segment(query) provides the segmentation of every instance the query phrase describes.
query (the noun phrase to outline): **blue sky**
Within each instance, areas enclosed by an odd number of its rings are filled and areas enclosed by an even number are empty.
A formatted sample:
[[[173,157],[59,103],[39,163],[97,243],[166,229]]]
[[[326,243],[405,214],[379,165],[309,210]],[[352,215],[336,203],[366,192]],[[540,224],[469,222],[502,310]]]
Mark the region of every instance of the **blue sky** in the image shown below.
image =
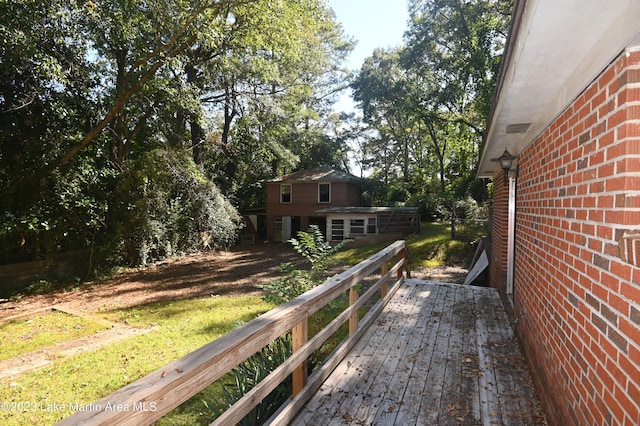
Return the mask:
[[[349,69],[359,70],[366,57],[370,56],[375,48],[385,48],[397,46],[402,43],[402,37],[407,25],[408,16],[407,7],[407,0],[328,0],[329,4],[336,14],[336,18],[342,25],[346,34],[358,42],[346,65]],[[337,111],[348,111],[354,108],[348,95],[342,97],[336,106]]]

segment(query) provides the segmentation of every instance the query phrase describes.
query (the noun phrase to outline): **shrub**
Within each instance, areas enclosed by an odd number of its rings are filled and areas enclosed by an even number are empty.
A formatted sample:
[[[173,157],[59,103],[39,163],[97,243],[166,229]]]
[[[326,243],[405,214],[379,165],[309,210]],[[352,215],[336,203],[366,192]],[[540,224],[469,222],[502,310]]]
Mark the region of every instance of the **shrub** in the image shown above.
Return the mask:
[[[111,241],[113,248],[120,253],[125,262],[131,265],[145,264],[150,261],[184,252],[189,252],[205,248],[216,248],[227,247],[234,242],[240,222],[240,215],[212,182],[204,178],[188,154],[158,149],[144,154],[140,159],[131,162],[121,176],[112,204],[115,211],[111,212],[110,222],[115,231]]]
[[[305,258],[310,261],[312,269],[317,273],[325,272],[329,265],[331,256],[342,248],[349,240],[344,240],[333,246],[325,240],[322,233],[317,225],[310,225],[308,232],[298,232],[298,239],[290,239],[288,242],[292,244],[295,250]]]
[[[290,263],[282,263],[279,268],[282,277],[259,287],[266,291],[263,299],[270,303],[281,304],[298,296],[320,284],[326,279],[326,271],[330,263],[331,256],[343,247],[350,240],[345,240],[334,246],[324,240],[322,233],[317,225],[311,225],[308,232],[298,231],[298,239],[291,239],[287,242],[292,244],[295,250],[311,263],[311,268],[307,270],[298,270]]]
[[[319,279],[313,271],[307,270],[299,270],[292,264],[287,262],[279,265],[279,271],[282,276],[276,280],[271,280],[269,283],[258,286],[265,291],[263,298],[266,302],[278,305],[286,302],[304,293],[319,284]]]
[[[224,397],[224,401],[203,401],[204,405],[213,415],[212,421],[218,417],[285,361],[292,353],[292,347],[291,334],[279,338],[252,356],[233,370],[231,374],[234,385],[222,385],[222,390]],[[264,424],[269,418],[289,397],[291,393],[292,380],[289,376],[244,417],[239,424],[245,426],[255,426]]]

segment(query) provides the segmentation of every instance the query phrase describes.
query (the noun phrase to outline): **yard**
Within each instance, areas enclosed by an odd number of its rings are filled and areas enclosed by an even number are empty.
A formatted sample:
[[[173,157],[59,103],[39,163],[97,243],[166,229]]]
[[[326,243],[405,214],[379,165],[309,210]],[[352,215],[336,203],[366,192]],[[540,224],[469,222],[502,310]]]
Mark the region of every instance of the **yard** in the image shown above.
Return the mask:
[[[272,308],[261,299],[258,285],[276,277],[278,264],[289,261],[304,265],[289,244],[242,246],[235,251],[199,254],[157,264],[145,270],[129,272],[105,281],[58,293],[25,297],[0,305],[0,333],[3,343],[0,353],[0,420],[3,424],[49,424],[152,371],[163,366]],[[446,258],[457,250],[468,251],[468,244],[448,241],[446,225],[426,225],[422,234],[408,239],[416,268],[414,275],[421,278],[460,283],[464,276],[463,264],[444,266],[454,258],[459,261],[465,257]],[[211,386],[165,419],[171,424],[209,423],[208,413],[201,400],[219,399],[219,387]],[[338,257],[340,264],[350,265],[369,255],[365,249],[348,249]],[[430,262],[432,268],[423,267]]]

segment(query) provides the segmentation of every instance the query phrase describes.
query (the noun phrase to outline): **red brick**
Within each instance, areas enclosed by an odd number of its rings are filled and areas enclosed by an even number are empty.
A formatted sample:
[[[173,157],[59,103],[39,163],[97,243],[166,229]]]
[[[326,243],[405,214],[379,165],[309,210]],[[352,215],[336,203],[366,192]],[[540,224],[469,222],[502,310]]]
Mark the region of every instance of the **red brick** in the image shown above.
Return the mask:
[[[616,229],[634,227],[640,223],[640,141],[640,125],[626,122],[631,114],[640,116],[640,107],[618,108],[617,100],[628,101],[632,95],[640,99],[640,89],[627,87],[609,99],[605,90],[617,90],[620,82],[626,83],[629,73],[623,79],[625,60],[624,55],[610,66],[548,129],[521,154],[518,187],[518,222],[520,251],[517,257],[516,304],[527,310],[528,321],[519,329],[526,337],[525,346],[539,366],[550,360],[552,366],[541,380],[552,383],[549,399],[557,399],[557,421],[572,424],[619,424],[639,417],[637,402],[640,397],[640,384],[631,378],[640,371],[639,326],[632,318],[640,319],[640,310],[634,315],[631,308],[640,298],[640,291],[635,283],[640,283],[640,269],[619,260]],[[507,199],[502,183],[496,181],[494,189],[494,251],[491,257],[499,259],[499,268],[504,268],[506,245],[497,238],[505,235]],[[634,56],[640,62],[640,52]]]
[[[616,294],[609,294],[609,303],[612,308],[619,313],[625,316],[628,316],[630,312],[630,305],[628,301],[620,297]]]
[[[640,171],[640,158],[628,157],[617,161],[616,166],[617,173],[636,172]]]
[[[607,361],[606,369],[607,373],[613,378],[615,382],[614,387],[623,389],[627,388],[628,377],[625,371],[622,370],[617,364],[617,363],[610,360]]]
[[[627,321],[625,317],[619,317],[619,328],[620,332],[624,334],[628,338],[630,342],[640,343],[640,329],[638,325],[631,322]]]
[[[605,221],[609,224],[618,224],[623,225],[640,223],[640,211],[607,211],[605,214]]]
[[[618,419],[611,424],[621,423],[621,419],[624,417],[624,413],[617,399],[613,397],[613,395],[608,391],[604,391],[604,400],[614,419]]]
[[[627,389],[628,394],[631,399],[640,403],[640,388],[637,383],[632,380],[629,380],[628,384]],[[635,370],[631,375],[630,377],[633,378],[633,377],[638,375],[638,370]]]
[[[618,278],[608,273],[602,272],[600,280],[601,284],[608,288],[611,292],[611,294],[614,293],[618,293],[620,288],[620,282]]]
[[[628,356],[631,363],[636,366],[639,372],[640,370],[640,350],[631,344],[629,347],[629,352]],[[631,376],[637,380],[638,374]]]
[[[616,73],[614,67],[609,67],[600,77],[597,82],[598,88],[600,90],[602,90],[606,88],[609,84],[616,77]]]
[[[638,412],[638,405],[628,397],[625,391],[619,388],[617,388],[614,393],[616,399],[625,413],[630,416],[636,417]],[[622,419],[625,417],[620,417],[620,424],[622,424]]]
[[[635,365],[625,356],[620,356],[620,367],[624,372],[629,380],[628,383],[629,387],[635,383],[636,386],[640,386],[640,370],[637,365]],[[639,404],[640,403],[640,399],[638,399]]]

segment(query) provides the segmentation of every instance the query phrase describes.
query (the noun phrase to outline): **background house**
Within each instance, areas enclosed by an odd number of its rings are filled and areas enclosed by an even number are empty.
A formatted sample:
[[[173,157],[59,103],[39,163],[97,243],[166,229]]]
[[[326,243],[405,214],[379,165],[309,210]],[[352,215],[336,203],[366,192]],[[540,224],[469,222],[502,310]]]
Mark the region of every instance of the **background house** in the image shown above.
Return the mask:
[[[386,239],[399,238],[408,234],[420,232],[420,220],[418,208],[412,207],[332,207],[315,212],[326,217],[326,240],[331,241],[340,241],[344,239],[349,239],[357,241],[362,240],[369,242],[376,238]]]
[[[493,177],[494,193],[489,247],[490,283],[499,288],[513,309],[516,328],[551,423],[562,425],[640,424],[640,202],[640,0],[605,2],[597,0],[518,0],[515,5],[512,26],[485,140],[479,158],[479,177]],[[506,149],[518,157],[506,175],[496,160]]]
[[[369,239],[384,235],[388,237],[397,236],[419,231],[420,222],[417,208],[376,207],[363,206],[362,197],[363,180],[351,174],[327,167],[321,167],[280,176],[265,182],[267,197],[266,215],[267,237],[270,241],[285,241],[295,236],[298,231],[306,231],[310,225],[317,225],[329,241],[338,241],[344,239]]]
[[[361,206],[361,190],[362,180],[354,175],[327,167],[319,167],[313,169],[301,171],[277,177],[265,182],[267,197],[267,238],[271,241],[287,241],[299,231],[306,231],[310,225],[314,224],[319,226],[322,231],[326,234],[326,218],[315,212],[323,208],[332,207]]]

